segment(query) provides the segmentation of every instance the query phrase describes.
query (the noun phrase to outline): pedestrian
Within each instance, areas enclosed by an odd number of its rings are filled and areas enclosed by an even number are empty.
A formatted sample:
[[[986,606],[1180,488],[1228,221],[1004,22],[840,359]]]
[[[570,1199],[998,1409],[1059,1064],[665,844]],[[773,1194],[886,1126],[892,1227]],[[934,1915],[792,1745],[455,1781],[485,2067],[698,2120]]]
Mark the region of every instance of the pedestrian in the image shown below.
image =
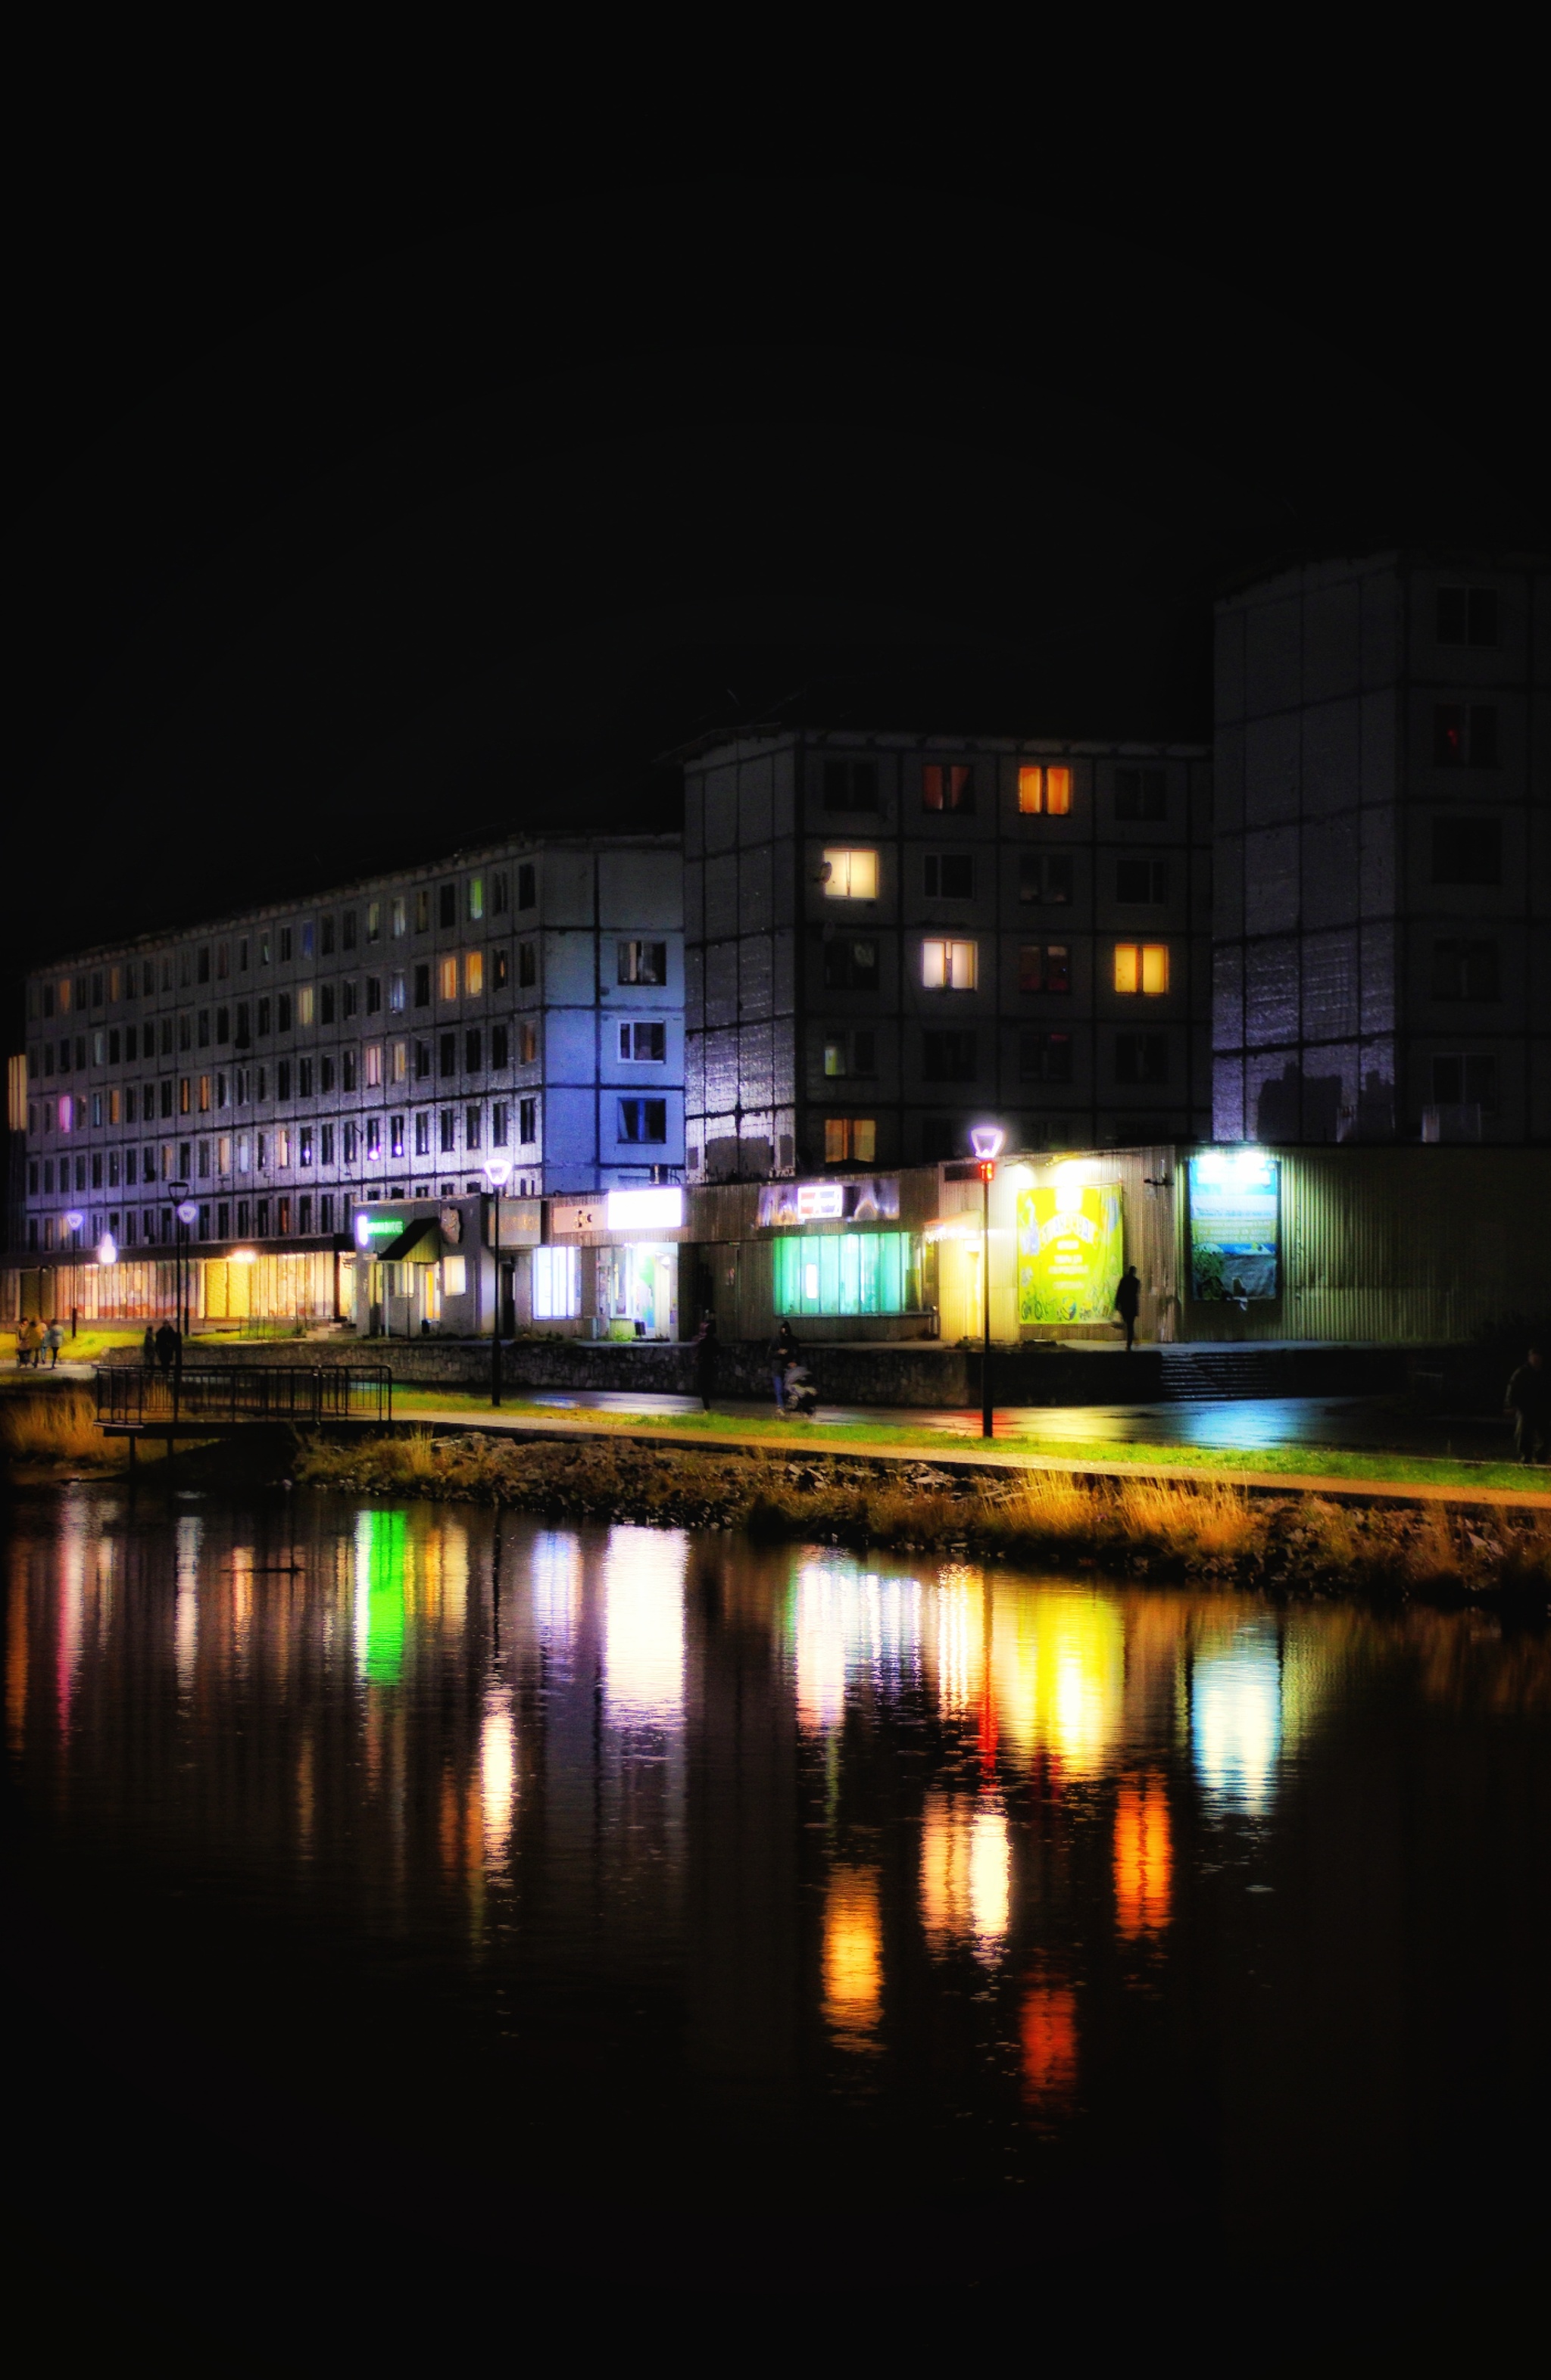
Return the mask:
[[[179,1343],[178,1332],[170,1322],[164,1320],[155,1333],[154,1343],[157,1362],[164,1373],[170,1373],[176,1358]]]
[[[56,1316],[51,1319],[43,1337],[43,1343],[50,1354],[50,1368],[56,1368],[60,1351],[64,1342],[65,1331]]]
[[[1114,1309],[1121,1318],[1124,1329],[1126,1352],[1132,1352],[1133,1342],[1141,1293],[1139,1277],[1134,1264],[1127,1268],[1118,1286],[1114,1300]]]
[[[32,1325],[30,1318],[23,1317],[18,1319],[16,1335],[17,1365],[18,1369],[30,1367],[32,1344]]]
[[[700,1396],[704,1410],[709,1413],[715,1378],[717,1337],[717,1327],[714,1314],[709,1312],[703,1318],[694,1342],[694,1367],[697,1393]]]
[[[1547,1378],[1541,1348],[1533,1345],[1527,1352],[1525,1361],[1513,1374],[1505,1391],[1505,1408],[1514,1416],[1516,1450],[1521,1462],[1529,1465],[1545,1459],[1551,1448],[1551,1381]]]
[[[789,1366],[798,1359],[797,1342],[789,1321],[782,1320],[769,1351],[777,1415],[784,1410],[784,1389]]]
[[[155,1367],[157,1360],[156,1336],[152,1326],[148,1321],[143,1334],[141,1350],[142,1365],[148,1369]]]

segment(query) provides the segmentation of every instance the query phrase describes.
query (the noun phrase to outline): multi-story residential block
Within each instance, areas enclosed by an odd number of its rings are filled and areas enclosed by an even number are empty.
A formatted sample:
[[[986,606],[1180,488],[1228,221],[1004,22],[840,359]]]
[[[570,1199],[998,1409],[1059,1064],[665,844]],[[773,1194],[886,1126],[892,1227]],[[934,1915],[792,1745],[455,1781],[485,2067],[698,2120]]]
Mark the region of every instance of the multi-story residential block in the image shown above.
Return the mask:
[[[748,1178],[827,1166],[896,1165],[963,1153],[971,1123],[992,1117],[1024,1148],[1118,1145],[1205,1134],[1209,1111],[1211,767],[1203,747],[775,731],[704,749],[686,765],[685,837],[686,1163],[691,1179]]]
[[[551,836],[506,842],[311,896],[83,953],[34,974],[27,985],[25,1257],[112,1243],[126,1263],[178,1240],[177,1205],[197,1209],[187,1238],[210,1256],[233,1244],[297,1252],[344,1244],[352,1207],[364,1198],[455,1197],[482,1190],[491,1151],[510,1159],[512,1192],[530,1196],[680,1178],[683,1164],[681,905],[678,838]]]
[[[1551,574],[1524,563],[1389,553],[1302,566],[1243,588],[1219,603],[1217,628],[1217,826],[1213,1129],[1218,1139],[1473,1138],[1525,1143],[1551,1138]]]

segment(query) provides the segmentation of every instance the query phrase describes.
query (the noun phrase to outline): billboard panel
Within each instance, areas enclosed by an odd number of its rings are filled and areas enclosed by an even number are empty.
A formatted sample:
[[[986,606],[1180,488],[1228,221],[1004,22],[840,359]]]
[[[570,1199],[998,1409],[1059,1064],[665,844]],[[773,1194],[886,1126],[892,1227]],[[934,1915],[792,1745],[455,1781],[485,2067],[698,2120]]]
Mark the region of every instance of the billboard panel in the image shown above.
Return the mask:
[[[1024,1324],[1104,1323],[1110,1318],[1123,1262],[1121,1190],[1118,1184],[1058,1184],[1019,1191],[1017,1201],[1017,1271],[1019,1320]]]
[[[1190,1160],[1190,1260],[1192,1297],[1200,1302],[1245,1302],[1275,1299],[1278,1293],[1279,1160],[1258,1150],[1201,1155]]]

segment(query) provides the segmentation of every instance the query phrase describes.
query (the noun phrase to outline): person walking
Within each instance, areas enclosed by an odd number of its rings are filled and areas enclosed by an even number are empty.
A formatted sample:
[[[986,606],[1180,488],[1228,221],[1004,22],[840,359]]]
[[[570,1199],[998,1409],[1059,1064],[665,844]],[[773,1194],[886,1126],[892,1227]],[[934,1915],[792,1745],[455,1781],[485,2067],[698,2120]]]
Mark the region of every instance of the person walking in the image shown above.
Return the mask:
[[[179,1342],[177,1331],[171,1322],[164,1320],[155,1333],[154,1343],[157,1363],[164,1373],[170,1373],[176,1359]]]
[[[708,1313],[703,1318],[694,1342],[694,1371],[697,1393],[700,1396],[704,1410],[709,1413],[715,1379],[717,1336],[715,1314]]]
[[[1115,1293],[1114,1309],[1121,1318],[1124,1330],[1126,1353],[1133,1349],[1141,1293],[1139,1278],[1134,1264],[1127,1267]]]
[[[56,1368],[60,1351],[64,1342],[65,1331],[56,1316],[51,1319],[43,1337],[43,1344],[49,1353],[51,1368]]]
[[[154,1367],[158,1360],[156,1336],[153,1327],[148,1321],[143,1334],[141,1350],[142,1363],[147,1369]]]
[[[1511,1377],[1505,1392],[1505,1409],[1513,1415],[1516,1451],[1521,1462],[1530,1465],[1545,1459],[1551,1449],[1551,1381],[1547,1378],[1541,1348],[1533,1345],[1527,1352],[1525,1361]]]
[[[784,1410],[786,1382],[789,1367],[799,1360],[797,1343],[789,1321],[782,1319],[769,1350],[777,1415]]]

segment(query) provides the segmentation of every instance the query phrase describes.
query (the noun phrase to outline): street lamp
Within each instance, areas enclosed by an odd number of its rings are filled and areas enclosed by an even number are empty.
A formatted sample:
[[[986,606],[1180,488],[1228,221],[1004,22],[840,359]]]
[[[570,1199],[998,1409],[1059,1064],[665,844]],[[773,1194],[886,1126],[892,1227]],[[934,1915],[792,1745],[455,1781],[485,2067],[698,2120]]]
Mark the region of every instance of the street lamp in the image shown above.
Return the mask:
[[[509,1153],[492,1152],[484,1161],[483,1170],[493,1194],[494,1307],[492,1320],[491,1405],[499,1408],[502,1402],[501,1315],[501,1258],[500,1217],[501,1193],[511,1175],[512,1160]]]
[[[187,1181],[176,1179],[169,1182],[168,1188],[175,1200],[175,1214],[177,1229],[175,1244],[175,1326],[178,1334],[177,1360],[181,1365],[182,1342],[187,1327],[185,1277],[186,1273],[185,1245],[188,1228],[197,1218],[198,1207],[188,1196],[190,1185]]]
[[[983,1213],[982,1256],[983,1343],[982,1378],[982,1436],[990,1441],[994,1434],[990,1367],[990,1310],[988,1201],[989,1185],[995,1175],[997,1158],[1005,1143],[1004,1130],[988,1124],[973,1128],[970,1135],[982,1185]]]
[[[79,1257],[79,1235],[84,1224],[85,1218],[80,1210],[72,1209],[66,1212],[62,1220],[70,1236],[70,1252],[72,1258],[70,1278],[71,1315],[71,1338],[76,1336],[76,1320],[79,1305],[79,1292],[77,1271]]]

